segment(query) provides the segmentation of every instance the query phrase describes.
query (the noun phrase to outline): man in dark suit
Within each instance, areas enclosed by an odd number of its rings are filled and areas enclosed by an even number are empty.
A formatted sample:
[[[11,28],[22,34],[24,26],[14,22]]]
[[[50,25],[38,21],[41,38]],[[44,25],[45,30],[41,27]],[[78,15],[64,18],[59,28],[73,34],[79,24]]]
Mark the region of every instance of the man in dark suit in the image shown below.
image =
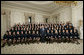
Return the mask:
[[[43,25],[42,25],[40,30],[41,40],[42,43],[45,42],[45,29]]]
[[[19,33],[20,35],[21,33],[20,27],[19,26],[17,30]]]
[[[72,29],[71,29],[69,34],[70,36],[70,42],[74,43],[73,38],[74,37]]]
[[[50,33],[48,28],[46,35],[46,38],[45,38],[48,44],[49,42],[50,44]]]
[[[39,43],[40,39],[39,31],[37,29],[36,34],[37,35],[35,35],[37,43]]]
[[[58,35],[58,41],[60,44],[62,36],[61,34],[61,30],[59,30]]]
[[[35,31],[33,29],[32,36],[32,42],[35,43],[36,41]]]
[[[65,37],[66,39],[65,34],[66,34],[64,29],[63,28],[62,35],[62,41],[65,42]]]
[[[69,44],[70,41],[70,37],[69,32],[70,31],[66,30],[66,40]]]
[[[54,34],[53,30],[51,30],[50,37],[50,43],[53,43],[54,39]]]
[[[8,34],[8,32],[6,32],[3,37],[3,42],[2,47],[4,47],[7,42]]]
[[[8,37],[7,42],[9,46],[12,44],[12,36],[10,30],[9,33]]]
[[[25,30],[24,39],[25,45],[27,41],[28,32],[27,34],[27,30],[26,32]]]
[[[25,36],[22,30],[21,33],[21,45],[24,41],[24,36]]]
[[[78,42],[79,36],[78,38],[79,35],[77,29],[74,29],[74,35],[73,33],[74,37],[73,36],[74,40],[75,41],[77,42],[77,44],[81,44]]]
[[[20,33],[19,32],[18,30],[17,32],[17,36],[16,34],[17,38],[17,44],[20,43],[21,37]]]
[[[32,34],[30,30],[29,29],[28,36],[29,36],[28,41],[28,45],[31,41],[32,43],[32,36],[31,38]]]
[[[14,30],[13,26],[10,31],[11,31],[11,34],[13,34]]]
[[[58,39],[58,35],[57,28],[54,33],[54,39],[56,43]]]
[[[16,41],[16,35],[14,31],[12,36],[13,38],[13,45],[15,45]]]

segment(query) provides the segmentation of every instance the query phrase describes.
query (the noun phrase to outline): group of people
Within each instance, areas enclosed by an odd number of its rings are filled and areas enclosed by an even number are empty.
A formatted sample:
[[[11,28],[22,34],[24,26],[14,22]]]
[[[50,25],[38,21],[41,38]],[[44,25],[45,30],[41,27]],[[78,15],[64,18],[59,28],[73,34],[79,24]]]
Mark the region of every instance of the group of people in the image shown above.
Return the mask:
[[[58,42],[56,43],[67,42],[69,43],[70,42],[74,43],[77,42],[75,43],[80,44],[78,41],[79,37],[78,30],[71,24],[73,23],[68,23],[64,24],[66,23],[62,23],[60,24],[25,24],[27,25],[24,24],[20,25],[22,24],[17,24],[12,27],[10,28],[12,29],[8,29],[4,35],[3,38],[3,43],[2,47],[4,47],[6,43],[10,46],[12,43],[13,45],[17,44],[21,43],[21,44],[25,43],[25,44],[29,43],[28,44],[37,42],[38,44],[40,42],[45,43],[43,42],[49,43]]]

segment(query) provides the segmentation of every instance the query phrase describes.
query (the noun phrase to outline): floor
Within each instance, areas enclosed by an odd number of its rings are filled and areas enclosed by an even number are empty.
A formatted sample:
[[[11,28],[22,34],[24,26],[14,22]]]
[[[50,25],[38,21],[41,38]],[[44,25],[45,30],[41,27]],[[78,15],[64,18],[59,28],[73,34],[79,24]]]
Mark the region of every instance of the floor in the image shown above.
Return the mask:
[[[10,46],[6,45],[5,47],[1,48],[1,54],[83,54],[83,40],[79,40],[80,44],[79,45],[71,43],[56,43],[56,42],[51,44],[41,43],[37,44],[37,43],[32,44],[34,43],[32,43],[28,45],[29,44],[24,45],[26,44],[21,45],[21,44],[13,46],[13,45]]]

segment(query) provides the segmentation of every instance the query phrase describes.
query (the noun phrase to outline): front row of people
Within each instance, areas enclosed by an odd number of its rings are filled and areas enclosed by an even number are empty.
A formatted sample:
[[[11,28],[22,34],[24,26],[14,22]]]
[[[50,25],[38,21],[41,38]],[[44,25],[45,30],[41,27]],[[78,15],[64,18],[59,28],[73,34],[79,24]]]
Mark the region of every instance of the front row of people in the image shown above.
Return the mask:
[[[67,43],[72,42],[72,43],[76,42],[77,44],[81,44],[78,42],[79,36],[78,38],[79,35],[76,30],[72,31],[71,29],[70,32],[67,30],[63,30],[62,33],[59,29],[59,31],[55,30],[54,34],[52,30],[51,29],[51,34],[48,33],[50,33],[48,29],[47,31],[47,35],[45,39],[46,39],[47,43],[58,42],[56,43],[65,42],[69,42]]]
[[[36,30],[30,31],[31,30],[27,31],[23,32],[25,31],[18,32],[20,31],[15,32],[15,30],[12,35],[10,30],[8,33],[7,31],[3,38],[3,43],[2,47],[4,47],[6,43],[10,46],[12,43],[14,45],[19,43],[23,44],[24,42],[25,44],[29,43],[27,44],[37,42],[38,43],[42,40],[43,41],[44,39],[44,43],[46,40],[47,43],[58,42],[56,43],[65,42],[69,42],[67,43],[72,42],[73,44],[76,40],[77,44],[79,44],[78,39],[77,41],[78,37],[78,34],[76,30],[74,28],[74,32],[73,30],[70,30],[70,32],[67,30],[63,30],[61,33],[61,30],[57,31],[59,30],[52,31],[54,30],[47,30],[43,36],[42,37],[39,30],[35,31]],[[43,39],[43,37],[44,37],[44,38]]]

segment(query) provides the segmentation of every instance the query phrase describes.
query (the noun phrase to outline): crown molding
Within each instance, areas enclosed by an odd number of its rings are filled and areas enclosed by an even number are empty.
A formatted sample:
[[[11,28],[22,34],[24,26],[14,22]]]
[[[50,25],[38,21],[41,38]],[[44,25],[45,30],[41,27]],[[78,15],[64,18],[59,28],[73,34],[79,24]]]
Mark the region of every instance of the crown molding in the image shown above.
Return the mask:
[[[24,7],[24,8],[19,6],[18,8],[18,6],[6,5],[3,4],[1,7],[1,8],[8,9],[17,10],[15,9],[20,10],[22,10],[22,12],[29,12],[32,13],[30,12],[34,13],[45,14],[51,15],[50,14],[50,13],[43,11],[31,9]]]

